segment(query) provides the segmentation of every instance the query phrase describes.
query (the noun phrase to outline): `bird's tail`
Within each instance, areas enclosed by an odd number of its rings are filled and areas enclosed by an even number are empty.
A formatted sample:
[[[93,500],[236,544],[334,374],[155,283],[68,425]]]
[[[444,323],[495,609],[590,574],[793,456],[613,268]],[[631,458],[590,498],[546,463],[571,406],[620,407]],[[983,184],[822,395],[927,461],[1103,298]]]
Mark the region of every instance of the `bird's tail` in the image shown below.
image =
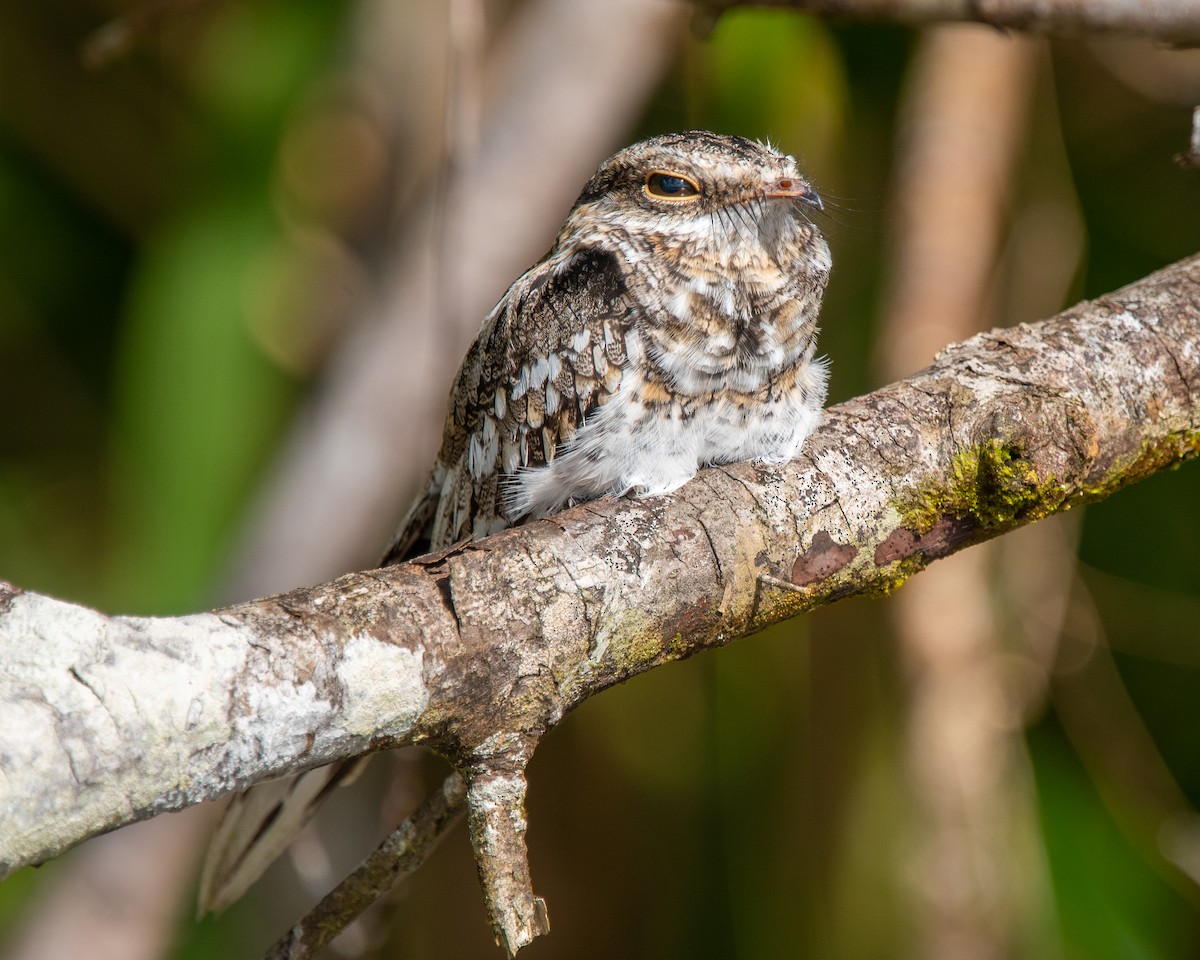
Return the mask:
[[[365,766],[367,757],[360,757],[254,786],[233,798],[210,845],[201,875],[198,909],[200,914],[222,911],[239,899],[245,892],[285,850],[331,791],[354,780]]]

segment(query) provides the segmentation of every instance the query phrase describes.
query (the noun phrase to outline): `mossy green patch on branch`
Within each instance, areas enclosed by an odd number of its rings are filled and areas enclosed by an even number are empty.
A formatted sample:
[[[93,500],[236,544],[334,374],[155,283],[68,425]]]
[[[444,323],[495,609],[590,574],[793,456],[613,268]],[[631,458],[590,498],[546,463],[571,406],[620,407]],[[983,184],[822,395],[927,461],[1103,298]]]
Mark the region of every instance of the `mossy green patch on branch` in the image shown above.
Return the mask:
[[[869,582],[868,586],[860,595],[873,599],[883,599],[888,597],[902,586],[913,576],[925,569],[929,562],[918,552],[910,557],[895,561],[887,565],[886,574],[881,569],[879,578]]]
[[[1122,488],[1166,470],[1178,469],[1183,463],[1200,457],[1200,430],[1185,430],[1144,439],[1134,454],[1116,459],[1102,476],[1082,486],[1071,498],[1073,503],[1089,503],[1105,499]]]
[[[648,617],[641,610],[631,609],[621,615],[610,639],[611,654],[621,669],[636,673],[659,660],[667,649],[669,641]]]
[[[1121,466],[1117,475],[1110,478],[1110,486],[1108,492],[1150,476],[1165,469],[1177,469],[1182,463],[1200,456],[1200,430],[1190,430],[1180,433],[1171,434],[1164,438],[1144,440],[1135,458],[1129,463]]]
[[[1009,526],[1016,522],[1039,519],[1058,510],[1068,494],[1066,487],[1053,477],[1041,478],[1030,462],[1022,458],[1016,450],[996,438],[963,450],[954,456],[947,481],[925,481],[901,495],[895,504],[904,526],[920,534],[925,534],[942,518],[971,519],[985,529]]]

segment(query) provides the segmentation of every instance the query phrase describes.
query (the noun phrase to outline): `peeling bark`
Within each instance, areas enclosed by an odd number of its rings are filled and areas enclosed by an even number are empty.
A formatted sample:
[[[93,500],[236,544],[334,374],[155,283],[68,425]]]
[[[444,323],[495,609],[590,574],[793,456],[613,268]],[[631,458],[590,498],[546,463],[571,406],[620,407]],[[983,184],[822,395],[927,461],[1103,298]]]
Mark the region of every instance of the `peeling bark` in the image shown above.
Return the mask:
[[[495,924],[511,952],[546,928],[545,910],[530,888],[524,853],[524,766],[542,734],[588,697],[642,671],[730,641],[844,595],[886,593],[934,559],[1059,511],[1102,498],[1144,476],[1195,457],[1200,448],[1200,255],[1042,323],[986,333],[943,351],[932,365],[915,376],[831,409],[799,459],[783,466],[745,464],[705,471],[676,495],[642,500],[606,499],[430,557],[207,613],[177,618],[112,617],[0,584],[0,866],[4,872],[47,859],[92,835],[292,771],[380,748],[423,742],[442,753],[465,775],[473,837]]]

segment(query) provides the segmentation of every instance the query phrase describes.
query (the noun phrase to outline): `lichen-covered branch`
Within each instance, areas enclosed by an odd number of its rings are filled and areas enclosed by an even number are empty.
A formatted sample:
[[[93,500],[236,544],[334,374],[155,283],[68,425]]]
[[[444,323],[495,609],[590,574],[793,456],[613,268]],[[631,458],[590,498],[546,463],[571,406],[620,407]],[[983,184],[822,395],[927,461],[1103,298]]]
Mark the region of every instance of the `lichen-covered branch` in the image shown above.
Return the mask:
[[[1182,46],[1200,44],[1200,6],[1191,0],[1012,0],[692,0],[709,19],[734,6],[760,6],[779,7],[828,16],[859,20],[879,20],[914,26],[956,21],[980,23],[1006,30],[1064,36],[1092,36],[1108,34],[1145,37]]]
[[[335,581],[208,613],[178,618],[114,618],[0,584],[0,870],[43,860],[94,834],[307,766],[398,744],[428,743],[464,774],[485,889],[509,902],[493,904],[493,921],[512,953],[546,926],[544,912],[530,889],[523,847],[524,764],[544,732],[587,698],[617,682],[848,595],[886,593],[933,560],[1036,519],[1093,500],[1200,452],[1200,257],[1192,257],[1111,295],[1079,305],[1051,320],[979,336],[943,352],[931,367],[903,381],[833,408],[798,460],[780,467],[745,464],[705,471],[673,496],[642,500],[606,499],[405,565],[343,576]]]

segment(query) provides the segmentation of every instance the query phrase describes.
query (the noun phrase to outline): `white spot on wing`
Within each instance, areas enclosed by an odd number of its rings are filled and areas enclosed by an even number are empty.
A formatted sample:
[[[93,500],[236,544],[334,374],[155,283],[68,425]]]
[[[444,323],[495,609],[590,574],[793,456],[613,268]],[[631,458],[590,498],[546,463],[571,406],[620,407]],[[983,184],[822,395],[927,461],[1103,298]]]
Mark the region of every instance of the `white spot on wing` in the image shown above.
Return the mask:
[[[548,358],[538,356],[529,370],[529,386],[531,389],[538,390],[545,384],[550,372],[550,364]]]
[[[520,456],[517,443],[513,440],[505,437],[502,446],[501,460],[502,462],[502,471],[508,475],[515,472],[520,463]]]
[[[520,370],[516,379],[511,389],[510,398],[514,402],[520,400],[525,394],[529,388],[530,372],[528,365],[523,365]]]
[[[477,480],[493,473],[498,452],[498,433],[495,420],[490,416],[484,415],[482,424],[478,432],[472,435],[468,447],[468,470],[472,477]]]

